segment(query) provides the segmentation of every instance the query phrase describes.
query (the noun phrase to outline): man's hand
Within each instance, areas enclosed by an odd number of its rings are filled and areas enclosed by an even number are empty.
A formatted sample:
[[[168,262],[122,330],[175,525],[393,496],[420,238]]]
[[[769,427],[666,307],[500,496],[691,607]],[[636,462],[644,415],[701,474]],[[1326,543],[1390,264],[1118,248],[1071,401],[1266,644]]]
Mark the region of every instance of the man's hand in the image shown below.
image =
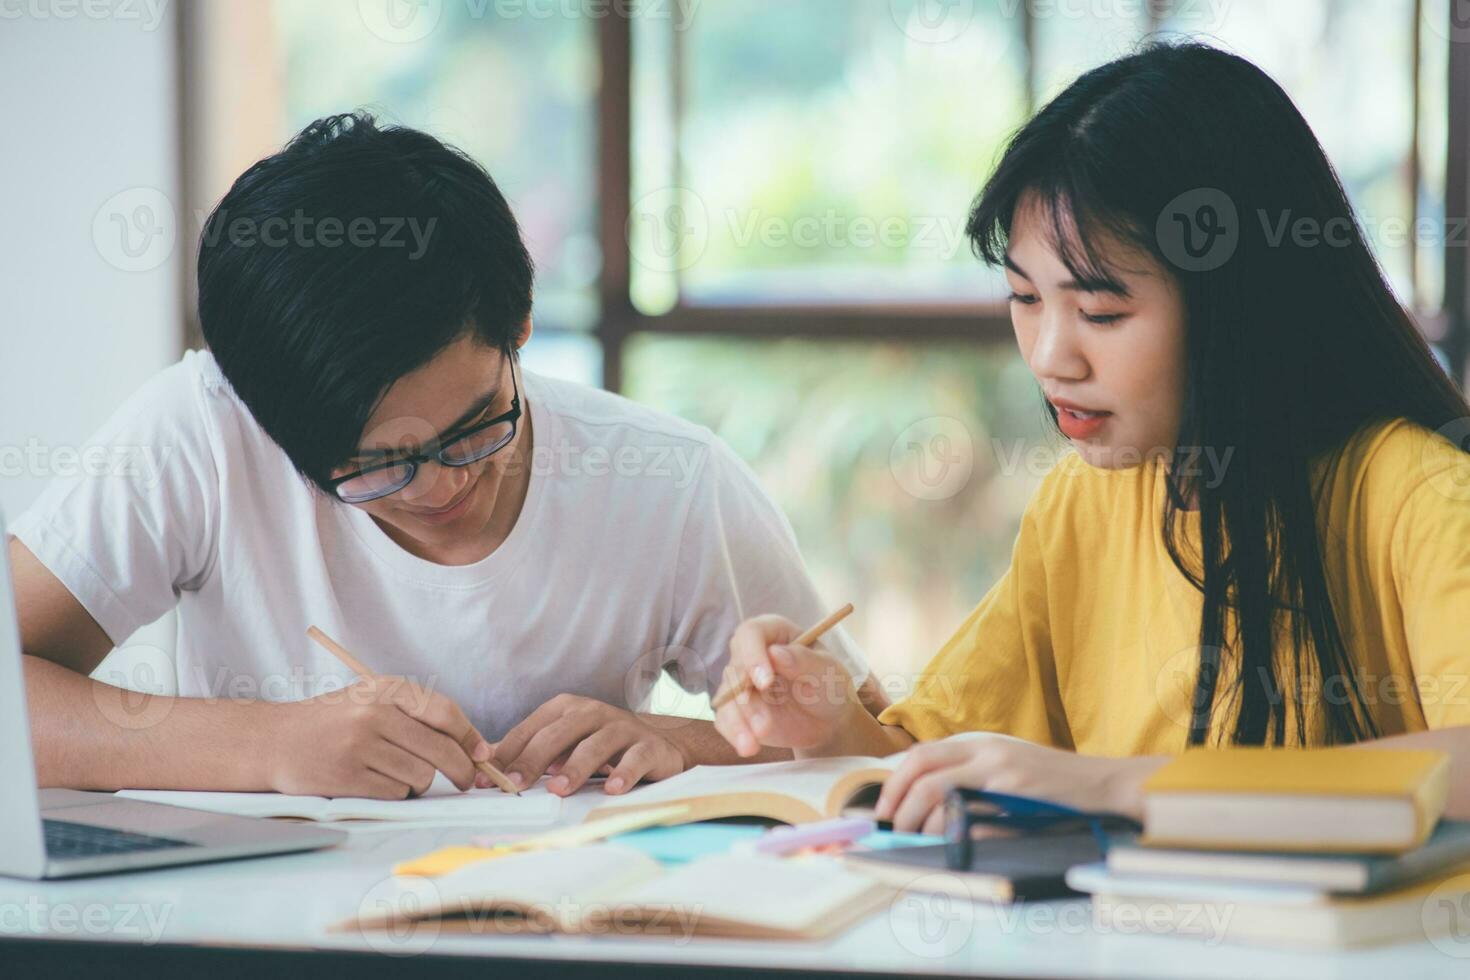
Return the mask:
[[[619,795],[644,780],[655,781],[675,775],[690,767],[683,749],[663,732],[634,713],[590,698],[563,694],[550,699],[512,729],[495,747],[496,764],[522,789],[533,785],[545,772],[554,774],[546,789],[560,797],[573,793],[598,771],[609,770],[604,792]]]
[[[383,676],[359,681],[346,688],[301,701],[271,705],[264,716],[270,729],[266,739],[272,789],[292,794],[403,799],[427,791],[436,772],[442,772],[462,791],[476,784],[476,760],[489,760],[492,750],[452,699],[400,677]]]

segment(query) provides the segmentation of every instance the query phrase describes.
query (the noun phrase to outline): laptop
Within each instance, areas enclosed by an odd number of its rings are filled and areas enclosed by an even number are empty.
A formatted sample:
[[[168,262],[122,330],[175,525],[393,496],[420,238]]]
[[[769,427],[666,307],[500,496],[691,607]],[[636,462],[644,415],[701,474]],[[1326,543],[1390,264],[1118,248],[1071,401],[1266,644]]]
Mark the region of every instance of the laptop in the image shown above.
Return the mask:
[[[336,844],[348,836],[343,831],[306,824],[215,814],[191,809],[117,798],[112,793],[38,788],[28,720],[20,642],[4,522],[0,516],[0,842],[0,874],[31,879],[47,879],[312,850]]]

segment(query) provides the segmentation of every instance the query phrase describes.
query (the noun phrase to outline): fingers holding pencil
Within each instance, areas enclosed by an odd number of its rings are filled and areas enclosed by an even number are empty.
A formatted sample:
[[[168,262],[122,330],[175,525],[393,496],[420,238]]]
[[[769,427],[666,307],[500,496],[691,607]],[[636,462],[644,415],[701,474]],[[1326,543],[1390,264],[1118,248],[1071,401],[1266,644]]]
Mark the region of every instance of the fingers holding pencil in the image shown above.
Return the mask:
[[[832,655],[813,647],[821,635],[852,612],[849,604],[804,633],[790,621],[778,616],[759,616],[741,625],[731,641],[730,665],[724,684],[713,702],[716,728],[743,758],[758,754],[761,745],[789,748],[808,748],[826,742],[850,701],[853,681],[845,666]]]
[[[309,637],[364,680],[389,682],[385,690],[386,696],[412,718],[449,737],[459,744],[476,769],[498,788],[513,795],[519,795],[519,789],[490,760],[494,752],[454,701],[440,693],[424,689],[404,678],[382,678],[339,643],[315,626],[310,626],[307,631]]]
[[[716,710],[750,690],[766,690],[774,680],[777,664],[766,654],[777,643],[798,647],[813,647],[822,636],[854,611],[854,606],[849,602],[812,627],[788,640],[785,635],[796,630],[791,621],[775,616],[759,617],[741,625],[732,641],[732,657],[729,675],[712,702],[712,708]],[[749,664],[743,673],[736,665],[736,646]]]

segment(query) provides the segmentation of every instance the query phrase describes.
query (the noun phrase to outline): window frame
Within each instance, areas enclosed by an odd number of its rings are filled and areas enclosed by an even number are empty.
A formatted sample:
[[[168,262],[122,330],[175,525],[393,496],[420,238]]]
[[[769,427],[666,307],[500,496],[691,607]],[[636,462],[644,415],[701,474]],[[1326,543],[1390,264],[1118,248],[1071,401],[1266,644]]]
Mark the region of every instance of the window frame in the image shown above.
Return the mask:
[[[689,305],[680,298],[669,312],[652,316],[635,309],[631,299],[631,250],[626,231],[626,217],[631,211],[633,30],[629,17],[612,15],[597,22],[601,83],[598,98],[598,237],[604,260],[598,284],[601,312],[594,331],[603,355],[603,386],[612,392],[623,389],[626,345],[640,335],[709,336],[851,340],[908,339],[920,341],[964,339],[986,344],[1009,342],[1013,329],[1003,304],[783,305]],[[1450,50],[1445,208],[1447,229],[1470,216],[1470,45],[1447,40]],[[1443,305],[1439,311],[1414,311],[1427,335],[1443,349],[1457,382],[1465,386],[1470,355],[1470,248],[1446,245]],[[1421,107],[1419,73],[1422,0],[1415,0],[1410,148],[1406,177],[1410,184],[1410,227],[1416,226],[1421,175],[1418,130]],[[1037,97],[1034,59],[1027,56],[1024,74],[1026,116],[1034,112]],[[1029,53],[1035,44],[1035,31],[1028,4],[1017,4],[1022,42]],[[1147,31],[1158,29],[1166,0],[1149,0]],[[679,35],[675,32],[674,73],[679,76]],[[1410,281],[1414,283],[1417,249],[1410,249]],[[674,92],[676,131],[683,93]]]
[[[1445,229],[1460,228],[1459,245],[1450,244],[1453,240],[1448,234],[1445,250],[1444,299],[1440,316],[1441,325],[1438,341],[1463,391],[1470,380],[1470,243],[1464,240],[1470,226],[1470,39],[1463,43],[1448,40],[1448,110],[1445,203]],[[1423,0],[1416,0],[1416,12]],[[1453,29],[1447,32],[1453,38]]]
[[[626,345],[640,336],[668,335],[847,340],[968,340],[982,345],[1011,342],[1010,317],[1001,303],[749,305],[689,305],[680,298],[669,312],[652,316],[636,309],[630,297],[632,257],[625,224],[632,207],[632,85],[634,46],[631,11],[617,8],[595,22],[595,45],[600,81],[595,101],[596,235],[603,259],[595,288],[600,307],[596,323],[586,335],[596,339],[602,355],[602,385],[612,392],[624,389]],[[242,59],[213,58],[240,40],[239,24],[225,24],[230,16],[217,0],[202,0],[175,8],[175,42],[178,52],[178,161],[182,214],[202,214],[212,205],[211,184],[221,180],[219,155],[208,144],[218,133],[219,98],[251,90],[236,75],[247,70]],[[1440,32],[1448,46],[1445,230],[1470,225],[1470,42],[1455,43],[1453,29]],[[1447,234],[1441,309],[1413,311],[1427,337],[1439,346],[1462,389],[1470,378],[1470,246]],[[1421,172],[1419,143],[1422,0],[1415,0],[1410,154],[1405,172],[1416,222]],[[184,347],[202,347],[193,274],[186,268],[180,293]],[[1034,58],[1024,59],[1025,115],[1035,111],[1037,85]],[[1035,33],[1028,3],[1017,4],[1021,39],[1027,53],[1034,49]],[[1147,30],[1157,29],[1167,0],[1149,0]],[[679,35],[675,32],[675,74],[679,73]],[[682,92],[674,92],[676,118],[682,106]],[[245,31],[247,40],[260,40],[260,31]],[[1411,276],[1418,250],[1410,249]],[[218,78],[222,62],[231,78]]]

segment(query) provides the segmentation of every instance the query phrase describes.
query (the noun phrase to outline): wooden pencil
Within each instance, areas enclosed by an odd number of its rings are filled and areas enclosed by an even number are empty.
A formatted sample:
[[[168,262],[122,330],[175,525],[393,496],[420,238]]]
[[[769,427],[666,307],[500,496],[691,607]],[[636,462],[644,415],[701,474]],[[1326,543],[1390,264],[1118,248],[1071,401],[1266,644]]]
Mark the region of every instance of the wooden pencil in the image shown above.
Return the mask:
[[[348,650],[313,624],[307,631],[308,636],[334,656],[356,674],[364,678],[372,678],[378,676],[359,660]],[[475,761],[475,766],[503,791],[518,796],[520,792],[513,782],[500,770],[488,761]]]
[[[822,636],[854,611],[854,605],[848,603],[797,637],[790,645],[812,647]],[[754,683],[748,674],[737,684],[718,693],[712,703],[712,709],[717,710],[741,694],[754,690]]]

